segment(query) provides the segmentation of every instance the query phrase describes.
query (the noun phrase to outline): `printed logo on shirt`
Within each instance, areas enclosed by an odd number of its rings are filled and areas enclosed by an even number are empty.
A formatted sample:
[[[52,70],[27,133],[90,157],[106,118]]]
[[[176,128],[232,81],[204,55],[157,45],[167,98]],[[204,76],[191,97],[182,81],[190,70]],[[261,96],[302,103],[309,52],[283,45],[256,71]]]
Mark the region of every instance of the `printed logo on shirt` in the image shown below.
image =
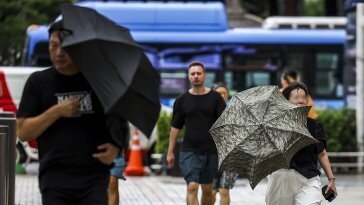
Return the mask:
[[[57,101],[58,104],[62,102],[67,99],[78,99],[80,100],[79,115],[86,114],[94,113],[93,109],[92,104],[91,92],[84,91],[80,91],[78,92],[74,92],[60,93],[56,93]]]

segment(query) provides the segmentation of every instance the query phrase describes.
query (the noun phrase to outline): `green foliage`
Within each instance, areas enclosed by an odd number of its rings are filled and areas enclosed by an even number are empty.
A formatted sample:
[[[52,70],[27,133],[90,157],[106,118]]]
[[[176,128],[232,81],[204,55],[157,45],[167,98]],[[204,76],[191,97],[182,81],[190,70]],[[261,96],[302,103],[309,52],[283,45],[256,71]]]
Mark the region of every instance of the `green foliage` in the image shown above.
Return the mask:
[[[323,124],[327,139],[328,151],[333,152],[350,152],[357,151],[356,134],[356,118],[354,110],[347,109],[337,110],[328,110],[318,111],[319,116],[318,120]]]
[[[27,27],[33,24],[47,24],[51,22],[56,18],[59,13],[59,8],[60,4],[65,3],[71,3],[73,0],[0,0],[0,65],[15,65],[19,64],[20,60],[20,56],[22,45],[24,41]]]
[[[304,3],[303,10],[302,12],[304,16],[325,16],[325,10],[324,5],[325,7],[325,1],[323,0],[305,0]],[[337,2],[332,2],[335,3]]]
[[[155,150],[156,153],[160,153],[164,154],[167,153],[169,144],[169,135],[170,135],[172,115],[166,112],[161,112],[157,124],[157,138]],[[179,136],[179,137],[183,137],[184,135],[185,130],[184,128],[180,131]]]
[[[168,149],[169,139],[169,135],[171,127],[170,125],[172,116],[166,112],[161,112],[157,124],[157,138],[155,150],[158,153],[166,153]]]

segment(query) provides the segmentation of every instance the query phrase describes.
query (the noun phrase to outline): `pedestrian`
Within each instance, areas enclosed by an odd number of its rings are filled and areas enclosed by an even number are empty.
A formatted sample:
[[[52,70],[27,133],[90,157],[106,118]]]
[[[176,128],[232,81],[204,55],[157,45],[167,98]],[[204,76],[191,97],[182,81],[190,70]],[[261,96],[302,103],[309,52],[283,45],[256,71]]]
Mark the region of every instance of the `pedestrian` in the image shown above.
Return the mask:
[[[212,186],[213,179],[217,171],[218,163],[217,149],[211,135],[208,132],[225,108],[226,104],[220,95],[216,92],[205,86],[206,72],[204,66],[201,62],[193,62],[189,64],[188,77],[192,87],[186,92],[178,96],[174,104],[172,118],[168,153],[167,156],[168,166],[172,169],[175,157],[174,152],[176,140],[181,129],[185,126],[185,134],[181,151],[179,155],[179,163],[182,173],[187,184],[187,204],[192,205],[199,204],[197,195],[200,185],[202,190],[201,204],[208,205],[212,204]]]
[[[101,104],[90,86],[69,55],[62,47],[62,38],[70,33],[63,28],[62,19],[52,24],[49,29],[49,52],[53,66],[49,68],[32,74],[26,82],[17,114],[17,135],[21,141],[26,141],[36,139],[38,144],[40,165],[39,170],[39,184],[43,205],[64,205],[68,204],[81,205],[85,204],[104,205],[108,203],[108,196],[107,191],[111,165],[113,161],[120,153],[121,149],[108,132],[106,121],[107,117],[103,112]]]
[[[281,84],[281,88],[280,90],[281,92],[288,86],[293,83],[298,82],[299,82],[299,77],[297,72],[292,70],[286,70],[281,76],[280,80]],[[315,119],[319,116],[318,115],[314,107],[313,108],[314,104],[313,100],[309,95],[308,97],[308,101],[307,105],[310,106],[311,106],[311,108],[308,114],[308,117]]]
[[[123,136],[123,141],[119,143],[122,144],[123,149],[119,157],[112,162],[114,162],[114,166],[110,169],[110,175],[108,189],[108,205],[119,205],[119,179],[125,180],[127,179],[123,176],[123,172],[125,167],[125,150],[127,150],[129,146],[130,134],[130,129],[129,124],[126,120],[122,119],[119,117],[113,116],[113,117],[119,119],[117,120],[111,120],[109,119],[113,119],[109,117],[107,121],[108,128],[112,130],[114,136]]]
[[[118,187],[119,185],[118,181],[119,179],[126,180],[124,176],[123,177],[123,172],[125,165],[125,158],[123,154],[122,156],[121,156],[114,160],[114,165],[112,169],[110,170],[110,174],[108,190],[108,205],[119,205],[119,191]]]
[[[290,163],[290,169],[281,169],[274,172],[268,177],[268,183],[265,201],[267,205],[289,205],[293,204],[298,205],[309,205],[320,204],[322,200],[321,190],[320,172],[317,165],[319,161],[328,179],[328,186],[325,192],[332,190],[337,195],[335,183],[335,178],[333,174],[326,150],[326,137],[322,125],[317,120],[307,117],[307,126],[310,133],[319,143],[310,145],[302,149],[295,154]],[[308,92],[306,87],[303,83],[297,82],[291,84],[283,90],[284,97],[292,103],[299,106],[306,106],[308,99]]]
[[[220,195],[220,205],[229,205],[230,203],[230,194],[229,190],[232,189],[238,177],[238,173],[236,172],[223,171],[219,171],[215,177],[213,183],[213,189],[212,193],[213,201],[214,203],[216,200],[216,194],[219,193]],[[226,85],[222,82],[218,82],[213,85],[211,89],[219,93],[226,103],[228,102],[229,92],[229,91]]]

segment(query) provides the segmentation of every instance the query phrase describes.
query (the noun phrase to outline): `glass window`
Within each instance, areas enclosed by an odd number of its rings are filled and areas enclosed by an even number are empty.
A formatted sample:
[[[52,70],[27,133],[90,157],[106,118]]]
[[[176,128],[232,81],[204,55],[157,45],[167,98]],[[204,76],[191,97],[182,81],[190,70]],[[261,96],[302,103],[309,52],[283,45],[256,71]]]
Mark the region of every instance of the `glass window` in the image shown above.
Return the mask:
[[[274,72],[262,71],[248,71],[244,72],[240,71],[228,71],[224,73],[224,79],[226,84],[229,89],[230,93],[231,96],[238,92],[245,90],[252,87],[266,85],[270,85],[275,83],[271,80],[275,78],[275,76]]]
[[[340,87],[335,79],[335,72],[330,70],[331,71],[318,71],[316,74],[316,94],[320,96],[327,97],[337,96],[338,97],[342,96],[344,94],[340,91]]]
[[[214,72],[207,71],[207,74],[205,80],[205,86],[211,88],[216,81],[216,73]]]
[[[338,67],[338,54],[334,53],[317,53],[316,58],[316,67],[319,69],[337,69]]]
[[[285,69],[290,70],[296,70],[301,72],[304,65],[305,54],[303,53],[287,53],[287,60],[286,58],[287,63],[285,67]]]
[[[160,91],[162,96],[171,95],[176,96],[182,93],[187,89],[188,85],[188,80],[187,73],[181,72],[174,72],[176,73],[168,72],[161,72],[161,78]]]
[[[207,69],[217,69],[221,68],[221,57],[219,47],[215,46],[192,46],[190,47],[172,47],[160,50],[158,53],[159,64],[159,68],[164,69],[176,69],[187,68],[189,63],[193,61],[202,61]]]
[[[257,86],[269,85],[270,83],[270,73],[266,72],[248,72],[246,76],[246,87],[249,88]]]
[[[267,50],[267,48],[263,48],[248,46],[238,45],[236,46],[232,46],[229,50],[225,55],[224,58],[227,69],[232,69],[232,70],[236,69],[243,70],[265,70],[274,71],[278,70],[278,69],[281,64],[280,58],[279,57],[279,53],[271,50]]]

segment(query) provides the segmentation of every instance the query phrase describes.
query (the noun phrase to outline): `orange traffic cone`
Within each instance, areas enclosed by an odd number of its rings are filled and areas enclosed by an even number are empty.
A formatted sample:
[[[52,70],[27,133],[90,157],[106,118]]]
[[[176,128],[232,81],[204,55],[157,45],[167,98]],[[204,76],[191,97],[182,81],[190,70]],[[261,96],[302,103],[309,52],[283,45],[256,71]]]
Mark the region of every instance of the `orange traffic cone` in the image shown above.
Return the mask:
[[[132,176],[141,176],[145,175],[142,157],[143,157],[141,148],[140,147],[139,138],[137,134],[137,133],[133,135],[131,148],[130,153],[129,161],[124,171],[125,175]]]

